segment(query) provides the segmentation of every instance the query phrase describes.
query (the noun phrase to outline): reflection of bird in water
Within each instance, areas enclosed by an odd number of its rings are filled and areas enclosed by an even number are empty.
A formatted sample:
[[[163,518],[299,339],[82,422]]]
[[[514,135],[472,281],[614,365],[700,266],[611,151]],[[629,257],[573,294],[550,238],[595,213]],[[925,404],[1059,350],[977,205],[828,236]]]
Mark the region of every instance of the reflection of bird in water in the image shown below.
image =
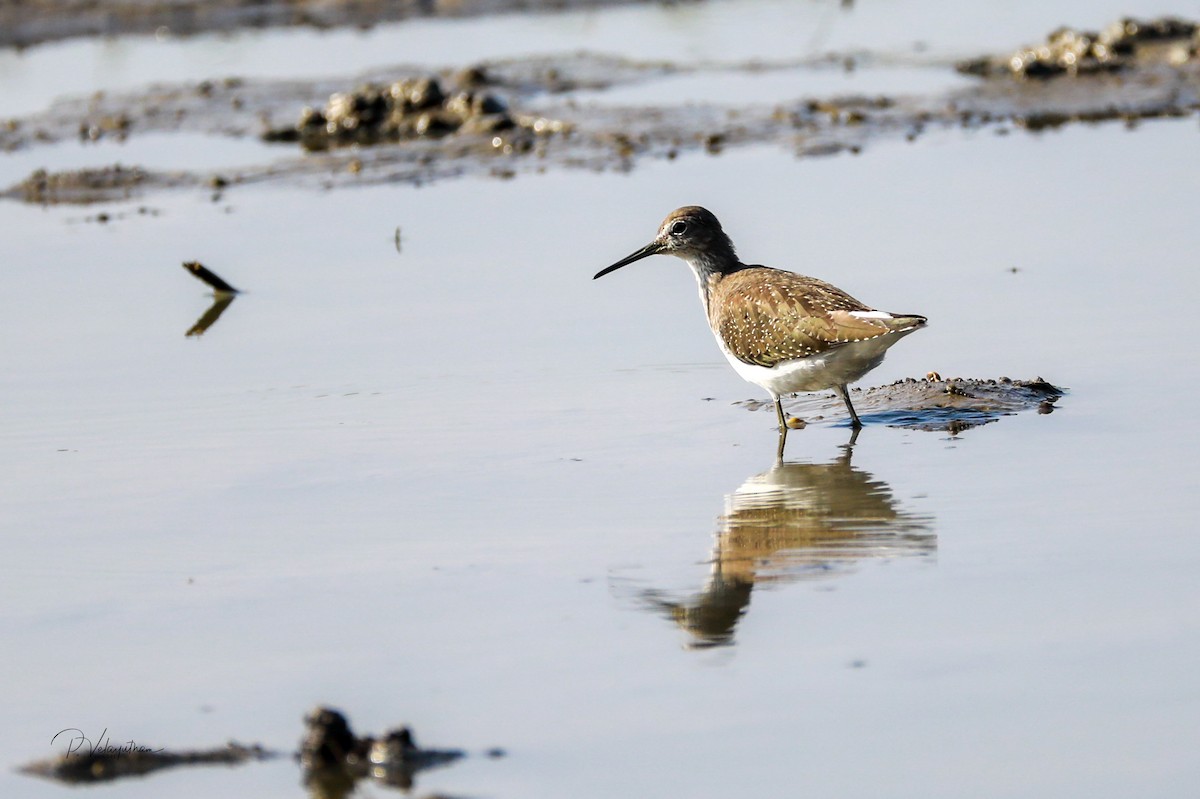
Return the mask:
[[[650,606],[669,615],[694,637],[693,646],[704,647],[731,644],[736,624],[749,605],[752,588],[758,585],[843,574],[861,559],[933,554],[937,538],[931,531],[931,518],[898,510],[888,485],[851,465],[853,438],[837,459],[828,463],[778,463],[766,472],[750,477],[732,494],[726,496],[726,510],[720,521],[712,574],[704,591],[684,601],[673,601],[654,591],[642,594]]]

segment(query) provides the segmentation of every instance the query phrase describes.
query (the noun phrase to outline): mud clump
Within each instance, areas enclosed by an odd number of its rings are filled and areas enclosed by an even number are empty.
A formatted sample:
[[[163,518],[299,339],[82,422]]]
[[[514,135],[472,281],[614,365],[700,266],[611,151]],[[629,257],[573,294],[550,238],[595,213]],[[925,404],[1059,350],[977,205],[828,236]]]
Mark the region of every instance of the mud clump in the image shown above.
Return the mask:
[[[371,777],[389,785],[407,790],[412,787],[416,773],[422,770],[448,764],[466,756],[464,751],[425,749],[418,746],[410,729],[405,726],[390,731],[378,738],[368,736],[358,737],[353,733],[345,716],[338,710],[326,707],[319,707],[305,717],[306,733],[297,756],[304,770],[305,783],[319,796],[344,796],[349,794],[358,780]]]
[[[1056,410],[1055,403],[1066,394],[1065,390],[1039,377],[1032,380],[955,378],[944,379],[935,371],[925,377],[903,379],[889,385],[852,390],[853,401],[861,417],[895,427],[926,431],[945,431],[953,434],[1029,410],[1045,415]],[[811,421],[827,419],[841,411],[841,400],[835,395],[805,395],[803,399],[789,401],[788,412]],[[753,411],[774,409],[770,401],[746,400],[734,403]]]
[[[385,85],[365,84],[352,91],[333,93],[323,109],[304,108],[295,126],[271,129],[262,136],[268,142],[298,142],[308,151],[318,151],[352,145],[370,145],[420,139],[438,139],[455,134],[500,137],[500,149],[514,133],[523,135],[521,141],[529,142],[529,137],[565,132],[566,126],[560,121],[512,113],[503,99],[481,89],[487,82],[486,72],[475,69],[463,71],[458,77],[458,88],[448,92],[434,76],[402,80]],[[533,149],[530,143],[523,149]]]
[[[1041,80],[1063,76],[1075,76],[1119,71],[1153,62],[1163,62],[1174,65],[1196,60],[1200,47],[1200,26],[1193,22],[1171,17],[1166,17],[1147,21],[1125,18],[1113,23],[1100,32],[1062,27],[1050,33],[1044,44],[1020,49],[1010,55],[985,57],[962,62],[957,65],[959,72],[984,77],[1010,76],[1015,78]]]
[[[1028,410],[1035,410],[1042,415],[1054,412],[1056,402],[1066,394],[1065,390],[1039,377],[1030,380],[954,378],[944,379],[935,373],[922,380],[910,378],[889,385],[862,390],[862,407],[873,409],[891,426],[928,431],[946,431],[953,434]],[[856,405],[860,403],[860,397],[855,396]]]

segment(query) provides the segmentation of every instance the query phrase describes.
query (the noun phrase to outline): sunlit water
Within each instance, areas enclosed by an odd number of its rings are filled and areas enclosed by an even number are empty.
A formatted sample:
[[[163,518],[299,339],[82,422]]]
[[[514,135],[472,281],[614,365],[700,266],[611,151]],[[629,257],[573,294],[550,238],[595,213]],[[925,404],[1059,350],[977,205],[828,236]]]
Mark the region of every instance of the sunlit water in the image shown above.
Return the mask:
[[[191,193],[152,196],[156,217],[113,205],[109,225],[80,221],[95,210],[0,205],[5,244],[0,486],[2,690],[7,714],[0,741],[8,766],[59,753],[49,739],[64,727],[157,746],[200,747],[235,739],[291,750],[311,704],[333,702],[365,733],[409,721],[423,744],[470,749],[468,761],[418,777],[418,792],[476,796],[700,796],[807,793],[837,796],[1184,796],[1198,782],[1200,605],[1196,437],[1188,423],[1200,376],[1178,327],[1191,317],[1195,294],[1197,130],[1195,120],[1075,128],[1043,135],[948,132],[836,158],[796,161],[772,146],[641,166],[626,176],[575,173],[324,193],[242,189],[217,201]],[[667,210],[697,202],[718,212],[744,259],[814,273],[883,308],[928,315],[931,327],[898,343],[868,383],[915,375],[1042,377],[1071,389],[1055,414],[1014,416],[955,437],[870,424],[848,451],[849,428],[821,423],[791,434],[787,467],[774,468],[774,415],[732,405],[761,391],[737,379],[712,343],[686,267],[656,258],[592,283],[593,272],[648,240]],[[296,765],[286,761],[235,769],[189,769],[87,790],[100,796],[303,796]],[[212,299],[178,264],[195,258],[246,291],[203,336],[185,336]],[[72,790],[5,771],[0,795],[59,798]]]

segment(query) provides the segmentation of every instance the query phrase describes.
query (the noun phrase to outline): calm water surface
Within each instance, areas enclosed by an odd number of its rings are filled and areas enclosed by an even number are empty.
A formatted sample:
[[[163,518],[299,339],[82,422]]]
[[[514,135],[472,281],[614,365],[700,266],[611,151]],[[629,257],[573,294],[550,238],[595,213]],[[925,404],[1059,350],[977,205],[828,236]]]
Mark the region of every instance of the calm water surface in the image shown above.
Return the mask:
[[[1175,331],[1196,297],[1196,119],[1076,128],[1040,136],[953,132],[869,148],[862,155],[799,162],[771,147],[642,166],[628,175],[565,174],[329,193],[242,189],[217,202],[192,194],[154,196],[155,217],[116,205],[109,225],[81,222],[93,210],[0,205],[5,240],[0,488],[0,629],[7,645],[0,672],[7,715],[0,739],[9,766],[57,753],[49,739],[62,728],[184,749],[243,739],[290,750],[305,710],[318,701],[340,705],[363,732],[409,722],[426,745],[509,751],[419,776],[417,792],[477,796],[727,796],[735,792],[862,796],[1184,796],[1199,780],[1200,648],[1195,433],[1187,423],[1200,375]],[[815,273],[884,308],[927,314],[931,327],[896,346],[869,384],[937,370],[944,375],[1042,377],[1072,389],[1054,415],[1023,414],[954,437],[869,424],[851,448],[844,424],[819,424],[792,435],[786,466],[775,467],[773,416],[731,404],[761,393],[728,370],[705,328],[690,272],[674,259],[653,259],[593,284],[591,274],[649,239],[666,211],[689,202],[717,211],[745,259]],[[92,796],[303,796],[297,768],[289,762],[177,772],[86,790]],[[212,301],[178,264],[193,258],[246,290],[202,337],[184,335]],[[58,798],[74,791],[4,770],[0,794]]]
[[[0,89],[5,99],[5,116],[39,110],[61,95],[139,88],[151,81],[195,81],[233,75],[251,78],[300,78],[350,74],[393,64],[423,64],[433,68],[471,63],[476,60],[591,51],[642,60],[729,61],[748,60],[791,61],[833,51],[869,50],[877,53],[918,55],[932,61],[975,56],[984,51],[1003,51],[1041,40],[1046,33],[1062,25],[1098,29],[1123,16],[1200,15],[1197,0],[1056,0],[1049,2],[986,0],[956,4],[951,12],[941,0],[856,0],[848,12],[835,0],[712,0],[703,3],[655,4],[564,13],[514,14],[458,20],[418,19],[378,26],[368,31],[288,29],[182,38],[143,36],[70,40],[19,51],[0,52]],[[861,91],[899,91],[889,81],[877,79]],[[739,100],[757,96],[759,90],[743,87]]]

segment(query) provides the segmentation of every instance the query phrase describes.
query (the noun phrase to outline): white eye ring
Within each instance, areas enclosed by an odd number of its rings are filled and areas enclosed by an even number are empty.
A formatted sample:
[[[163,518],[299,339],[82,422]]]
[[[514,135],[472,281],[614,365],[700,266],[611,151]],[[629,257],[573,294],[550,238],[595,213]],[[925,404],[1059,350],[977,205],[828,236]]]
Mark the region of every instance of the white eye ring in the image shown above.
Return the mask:
[[[677,220],[670,226],[670,233],[673,235],[680,235],[687,230],[687,222],[682,220]]]

